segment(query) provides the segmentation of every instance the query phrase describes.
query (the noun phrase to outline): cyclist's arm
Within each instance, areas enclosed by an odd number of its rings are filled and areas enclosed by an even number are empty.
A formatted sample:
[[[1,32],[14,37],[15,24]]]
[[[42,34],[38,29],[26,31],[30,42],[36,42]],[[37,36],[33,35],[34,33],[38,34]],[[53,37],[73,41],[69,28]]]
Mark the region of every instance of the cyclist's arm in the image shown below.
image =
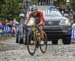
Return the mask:
[[[45,25],[45,22],[44,17],[42,11],[40,14],[40,24]]]
[[[32,15],[32,12],[31,14],[30,12],[28,16],[25,24],[27,25]]]

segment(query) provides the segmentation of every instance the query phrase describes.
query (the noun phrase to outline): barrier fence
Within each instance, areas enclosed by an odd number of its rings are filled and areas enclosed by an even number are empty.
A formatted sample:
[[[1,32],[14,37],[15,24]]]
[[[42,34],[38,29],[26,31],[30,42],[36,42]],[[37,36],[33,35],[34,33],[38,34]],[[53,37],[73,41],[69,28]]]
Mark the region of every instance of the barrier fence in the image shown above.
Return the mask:
[[[75,28],[72,28],[72,32],[71,37],[72,42],[75,42]]]
[[[6,26],[4,26],[0,25],[0,35],[5,35],[12,34],[12,27]]]
[[[13,34],[13,30],[12,32],[13,27],[5,26],[0,25],[0,36],[5,35]],[[71,38],[72,42],[75,42],[75,28],[72,28],[71,34]]]

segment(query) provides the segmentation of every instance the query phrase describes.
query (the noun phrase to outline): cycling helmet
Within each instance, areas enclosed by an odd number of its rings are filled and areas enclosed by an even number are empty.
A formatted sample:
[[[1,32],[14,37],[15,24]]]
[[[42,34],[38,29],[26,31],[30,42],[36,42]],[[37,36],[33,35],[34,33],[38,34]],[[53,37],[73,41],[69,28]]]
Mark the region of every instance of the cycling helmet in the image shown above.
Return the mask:
[[[30,8],[30,11],[33,12],[37,12],[38,8],[36,5],[32,5]]]

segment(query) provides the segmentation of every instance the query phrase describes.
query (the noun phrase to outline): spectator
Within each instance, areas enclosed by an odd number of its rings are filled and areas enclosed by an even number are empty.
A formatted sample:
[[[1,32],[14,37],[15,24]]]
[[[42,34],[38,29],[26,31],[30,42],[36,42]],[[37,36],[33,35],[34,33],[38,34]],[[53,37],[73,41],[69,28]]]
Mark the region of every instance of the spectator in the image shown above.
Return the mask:
[[[20,24],[16,21],[16,18],[14,18],[13,21],[13,26],[16,26],[16,24]]]
[[[69,11],[69,18],[72,24],[74,23],[73,11],[71,8]]]
[[[3,26],[6,26],[6,21],[4,20],[1,22]]]
[[[74,22],[75,24],[75,10],[73,13]]]
[[[2,25],[1,21],[0,20],[0,25]]]
[[[10,24],[12,27],[13,25],[13,21],[11,19]]]

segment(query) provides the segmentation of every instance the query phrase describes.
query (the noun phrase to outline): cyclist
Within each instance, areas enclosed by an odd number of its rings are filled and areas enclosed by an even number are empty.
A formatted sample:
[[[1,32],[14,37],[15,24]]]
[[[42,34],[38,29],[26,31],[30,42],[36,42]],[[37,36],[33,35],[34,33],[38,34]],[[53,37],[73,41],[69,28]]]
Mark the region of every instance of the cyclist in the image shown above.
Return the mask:
[[[43,38],[44,37],[43,34],[43,27],[45,24],[45,22],[43,14],[39,9],[38,11],[38,7],[36,5],[32,5],[32,7],[30,9],[31,12],[29,14],[27,18],[27,20],[25,24],[26,25],[27,25],[31,17],[33,17],[35,19],[34,26],[37,26],[35,25],[40,24],[39,31],[40,29],[41,37],[41,42],[39,43],[43,44],[44,43]]]

